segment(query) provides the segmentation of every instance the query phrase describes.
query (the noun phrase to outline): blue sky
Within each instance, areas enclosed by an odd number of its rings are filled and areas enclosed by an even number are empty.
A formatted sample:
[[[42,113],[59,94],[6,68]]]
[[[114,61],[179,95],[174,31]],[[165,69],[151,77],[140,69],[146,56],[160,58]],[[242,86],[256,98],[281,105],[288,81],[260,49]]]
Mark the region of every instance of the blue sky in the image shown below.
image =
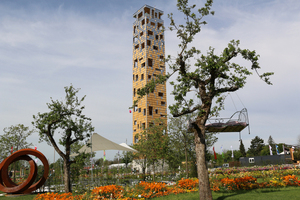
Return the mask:
[[[54,99],[64,99],[64,88],[72,83],[74,87],[81,88],[79,96],[87,95],[85,102],[85,114],[91,118],[96,132],[105,137],[117,143],[126,142],[132,144],[132,115],[127,111],[132,102],[132,25],[134,21],[133,14],[145,4],[152,6],[164,11],[163,19],[168,27],[169,21],[166,14],[173,12],[178,22],[182,22],[183,17],[176,9],[176,0],[170,0],[100,1],[92,0],[83,1],[59,0],[29,1],[3,0],[0,3],[0,104],[0,135],[4,128],[12,125],[21,124],[31,127],[32,115],[47,111],[46,103],[50,102],[50,96]],[[241,133],[246,148],[250,147],[250,141],[257,135],[266,141],[271,134],[276,143],[296,144],[300,134],[299,121],[299,103],[300,97],[298,88],[300,73],[299,63],[300,29],[300,2],[296,0],[279,1],[273,0],[263,1],[215,0],[213,6],[216,15],[205,18],[208,24],[202,27],[202,32],[195,38],[194,45],[205,54],[210,45],[214,47],[219,54],[231,39],[237,39],[241,41],[241,47],[256,50],[260,57],[261,72],[272,71],[276,73],[271,79],[273,86],[266,85],[255,75],[249,78],[247,86],[232,96],[237,109],[242,109],[244,104],[249,113],[251,133],[249,136],[246,130]],[[215,146],[218,151],[222,147],[228,150],[232,144],[234,149],[239,149],[238,134],[234,133],[218,134],[219,139]],[[165,35],[166,45],[166,55],[175,56],[179,50],[177,45],[179,41],[174,32],[166,31]],[[38,134],[34,133],[28,140],[35,145],[52,161],[53,157],[53,149],[45,143],[38,143]],[[230,97],[226,101],[225,109],[220,115],[227,117],[236,111]],[[116,151],[107,151],[107,157],[113,159]],[[173,97],[168,94],[168,104],[173,103]],[[199,6],[203,5],[203,1],[191,1]],[[166,93],[171,94],[172,88],[168,85]],[[237,58],[235,61],[251,66],[247,63]],[[97,158],[102,157],[102,153],[98,153]]]

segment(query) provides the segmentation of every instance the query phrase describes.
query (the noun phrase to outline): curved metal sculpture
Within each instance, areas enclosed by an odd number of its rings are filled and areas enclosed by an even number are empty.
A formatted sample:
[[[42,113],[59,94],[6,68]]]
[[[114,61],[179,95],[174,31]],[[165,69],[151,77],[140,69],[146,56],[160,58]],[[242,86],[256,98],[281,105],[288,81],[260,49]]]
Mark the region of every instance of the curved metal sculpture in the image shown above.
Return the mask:
[[[18,151],[17,151],[5,159],[0,163],[0,191],[10,194],[28,194],[37,189],[43,185],[47,179],[49,171],[49,165],[47,160],[45,156],[40,152],[36,150],[32,149],[23,149]],[[28,177],[24,182],[19,185],[18,185],[11,180],[8,174],[8,168],[10,164],[20,160],[24,160],[29,162],[30,166],[30,172]],[[44,166],[43,174],[41,178],[36,182],[35,182],[37,175],[37,166],[34,160],[30,157],[27,155],[31,155],[36,157],[40,159]]]

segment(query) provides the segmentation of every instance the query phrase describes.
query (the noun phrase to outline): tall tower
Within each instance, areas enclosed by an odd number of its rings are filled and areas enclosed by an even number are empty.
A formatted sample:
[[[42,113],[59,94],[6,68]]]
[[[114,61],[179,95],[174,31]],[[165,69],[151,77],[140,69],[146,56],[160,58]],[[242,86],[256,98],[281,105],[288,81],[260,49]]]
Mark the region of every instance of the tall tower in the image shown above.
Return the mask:
[[[133,101],[137,99],[137,92],[150,81],[160,74],[165,76],[165,66],[164,59],[165,55],[164,36],[164,32],[162,31],[163,25],[163,21],[161,18],[164,12],[160,10],[147,5],[145,5],[137,11],[133,16],[135,20],[133,24]],[[151,125],[155,119],[160,118],[167,119],[166,83],[157,85],[154,92],[143,97],[138,103],[137,107],[134,108],[133,113],[133,143],[137,142],[139,138],[139,134],[143,132],[143,130]]]

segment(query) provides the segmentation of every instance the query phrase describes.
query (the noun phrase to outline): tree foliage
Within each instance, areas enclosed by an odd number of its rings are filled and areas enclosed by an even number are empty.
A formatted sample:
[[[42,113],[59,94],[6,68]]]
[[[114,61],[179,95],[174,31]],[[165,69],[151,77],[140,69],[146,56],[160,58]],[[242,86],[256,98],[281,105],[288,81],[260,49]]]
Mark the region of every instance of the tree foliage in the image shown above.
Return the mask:
[[[123,151],[120,158],[122,163],[125,163],[127,169],[129,162],[130,164],[133,160],[134,156],[133,152],[129,151]]]
[[[240,144],[239,149],[242,156],[242,157],[246,157],[246,151],[243,143],[241,139],[240,142]]]
[[[193,141],[194,137],[192,132],[188,131],[188,123],[187,123],[190,118],[190,116],[183,116],[176,118],[169,116],[168,119],[169,119],[168,124],[168,135],[170,142],[170,146],[167,158],[167,161],[170,168],[176,170],[181,164],[183,160],[185,163],[185,169],[188,177],[189,168],[188,165],[191,161],[191,163],[195,163],[195,152],[194,143]]]
[[[139,138],[138,142],[132,147],[138,151],[135,155],[136,158],[140,159],[140,161],[144,168],[146,167],[144,164],[147,164],[147,167],[151,167],[153,171],[154,172],[155,172],[155,168],[158,163],[159,162],[163,162],[167,155],[169,140],[167,134],[166,135],[167,131],[166,121],[159,118],[153,121],[153,125],[148,127],[139,137]],[[153,173],[153,174],[153,181],[155,177]]]
[[[73,163],[71,166],[71,176],[72,180],[77,180],[80,174],[80,172],[84,167],[85,166],[90,166],[91,162],[91,159],[95,156],[95,152],[91,152],[93,153],[80,153],[72,158]],[[80,141],[73,143],[71,146],[71,154],[73,153],[77,153],[85,144],[82,142],[78,142]]]
[[[185,24],[177,24],[174,19],[172,14],[168,15],[171,22],[169,29],[175,32],[180,41],[179,44],[180,52],[173,63],[170,55],[166,60],[169,64],[171,72],[163,76],[159,76],[138,92],[139,98],[134,102],[134,106],[141,97],[154,90],[156,84],[163,83],[172,75],[177,75],[175,82],[170,82],[173,87],[172,95],[174,95],[175,104],[169,106],[170,112],[175,118],[185,114],[196,113],[197,116],[193,123],[195,148],[197,160],[197,167],[199,182],[199,189],[200,199],[212,199],[207,168],[205,160],[206,154],[206,147],[205,134],[206,136],[205,124],[208,118],[212,116],[216,116],[223,107],[223,103],[225,98],[224,93],[233,92],[244,87],[246,83],[246,79],[255,71],[262,80],[268,84],[271,84],[269,77],[274,73],[270,72],[264,73],[260,75],[258,71],[260,68],[258,61],[259,55],[254,51],[239,48],[240,40],[232,40],[219,56],[215,54],[215,49],[210,47],[206,55],[202,54],[196,47],[191,46],[194,38],[201,30],[201,26],[207,23],[202,19],[206,16],[214,13],[211,9],[213,1],[207,0],[203,7],[195,11],[196,5],[189,6],[188,0],[178,0],[177,7],[180,12],[184,15]],[[240,65],[231,61],[238,56],[251,63],[250,67]],[[190,66],[189,60],[197,55],[194,71]],[[194,93],[199,101],[195,102],[192,98],[188,98],[190,93]],[[213,106],[213,99],[215,103]]]
[[[268,143],[269,145],[273,145],[276,144],[274,140],[271,135],[270,135],[268,139]]]
[[[259,155],[261,156],[265,156],[270,155],[270,152],[269,147],[270,146],[267,145],[263,146],[263,147]]]
[[[0,136],[1,160],[2,159],[4,159],[10,155],[13,151],[17,151],[21,149],[29,148],[33,145],[25,140],[35,131],[31,130],[27,127],[22,124],[18,124],[18,125],[8,127],[3,129],[4,134]],[[20,169],[21,165],[23,165],[21,161],[17,162],[14,162],[13,167],[13,171],[16,172],[16,169]],[[16,173],[14,173],[14,182],[16,177]]]
[[[247,152],[247,156],[260,156],[264,146],[265,146],[264,141],[264,140],[257,136],[255,136],[255,138],[251,140],[251,144],[250,147]]]
[[[71,145],[77,142],[85,140],[90,138],[90,134],[95,130],[91,123],[91,119],[87,117],[82,113],[85,107],[81,105],[85,98],[85,96],[80,99],[76,96],[80,89],[75,89],[72,85],[68,87],[65,87],[65,91],[66,95],[64,101],[54,100],[51,97],[51,103],[47,103],[49,111],[44,113],[39,113],[33,116],[34,120],[32,123],[39,130],[40,140],[48,142],[57,152],[62,158],[64,162],[64,169],[65,191],[70,192],[71,191],[70,180],[70,166],[73,161],[70,161]],[[57,142],[54,137],[55,133],[60,134],[61,138]],[[58,147],[58,143],[62,145],[65,148],[63,150]]]
[[[30,130],[29,127],[27,127],[22,124],[18,124],[18,125],[8,127],[3,129],[4,134],[0,136],[0,143],[2,158],[4,158],[8,157],[11,153],[11,147],[13,147],[13,151],[17,151],[21,149],[28,148],[33,145],[32,144],[32,143],[27,142],[26,140],[34,131],[35,130]]]
[[[193,131],[189,128],[189,123],[191,119],[195,118],[195,114],[188,115],[184,115],[179,117],[175,117],[169,116],[168,119],[168,134],[169,140],[168,158],[167,158],[169,166],[173,169],[177,169],[184,160],[185,164],[185,169],[188,177],[189,171],[189,167],[190,169],[189,163],[193,165],[196,163],[196,155],[195,150],[194,135]],[[208,133],[205,136],[207,142],[206,143],[207,149],[211,148],[217,140],[216,133]],[[207,162],[212,158],[207,151]]]

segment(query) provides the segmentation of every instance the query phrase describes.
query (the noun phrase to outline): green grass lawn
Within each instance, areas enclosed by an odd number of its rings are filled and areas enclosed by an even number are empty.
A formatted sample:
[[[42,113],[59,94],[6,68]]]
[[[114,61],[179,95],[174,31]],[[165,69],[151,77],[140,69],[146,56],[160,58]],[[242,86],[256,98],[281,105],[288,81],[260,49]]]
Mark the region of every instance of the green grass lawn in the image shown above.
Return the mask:
[[[286,200],[284,199],[292,200],[296,200],[300,199],[300,188],[298,187],[286,187],[288,188],[272,189],[259,189],[244,191],[233,192],[227,193],[219,193],[213,192],[213,199],[216,200],[266,200],[264,199],[273,200]],[[166,197],[155,198],[155,200],[197,200],[199,199],[199,195],[197,192],[195,193],[182,194],[165,196]]]
[[[223,193],[219,193],[213,192],[213,199],[216,200],[242,200],[240,199],[247,200],[286,200],[284,199],[292,200],[296,200],[300,199],[300,188],[298,187],[285,187],[287,188],[273,189],[268,188],[266,189],[259,189],[243,191]],[[153,198],[156,200],[198,200],[199,196],[198,192],[194,192],[196,193],[188,193],[184,194],[172,195],[167,196],[158,198]],[[0,200],[33,200],[36,195],[23,195],[25,196],[14,197],[10,197],[0,196]]]
[[[28,195],[16,196],[15,197],[9,196],[11,197],[0,196],[0,200],[13,200],[11,199],[16,200],[33,200],[35,198],[36,194],[30,194],[32,195]]]

